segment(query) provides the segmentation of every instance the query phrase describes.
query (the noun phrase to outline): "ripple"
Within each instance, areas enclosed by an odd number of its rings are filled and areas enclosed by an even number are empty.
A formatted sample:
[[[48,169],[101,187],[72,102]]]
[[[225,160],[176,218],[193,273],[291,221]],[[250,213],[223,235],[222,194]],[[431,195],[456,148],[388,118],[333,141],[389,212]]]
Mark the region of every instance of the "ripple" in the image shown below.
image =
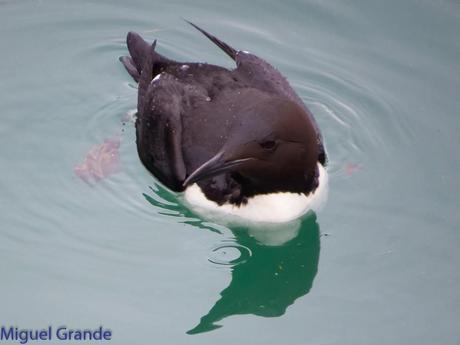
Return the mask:
[[[403,143],[406,133],[403,122],[395,114],[394,108],[385,94],[371,84],[361,81],[358,76],[352,76],[340,66],[332,64],[327,58],[316,62],[312,65],[299,71],[292,83],[314,115],[321,128],[329,158],[329,171],[333,176],[342,171],[344,167],[351,162],[359,164],[373,156],[383,159],[390,154],[390,148],[398,143]]]
[[[180,203],[176,195],[154,184],[155,180],[142,165],[137,154],[134,125],[130,122],[122,123],[126,113],[134,107],[137,99],[136,88],[117,60],[118,55],[126,53],[124,39],[127,27],[145,33],[148,40],[159,39],[158,49],[164,54],[180,60],[194,60],[228,64],[232,67],[233,63],[196,32],[179,21],[173,25],[154,24],[148,18],[133,20],[116,17],[108,19],[97,16],[84,19],[55,17],[51,19],[32,14],[30,23],[24,20],[21,29],[30,31],[41,30],[50,37],[47,47],[53,53],[66,52],[65,58],[61,57],[46,66],[45,73],[58,71],[59,78],[53,79],[47,90],[50,95],[60,95],[59,101],[67,106],[48,113],[43,112],[40,119],[50,130],[49,157],[43,157],[49,166],[32,176],[28,190],[20,190],[30,199],[39,203],[24,203],[23,207],[30,219],[17,218],[10,222],[25,230],[19,234],[8,232],[10,241],[28,240],[36,243],[61,233],[63,242],[75,242],[74,246],[82,251],[106,253],[130,253],[121,243],[112,243],[95,236],[88,239],[88,233],[77,231],[70,226],[62,226],[63,219],[75,219],[75,215],[85,214],[95,218],[97,212],[124,213],[142,221],[183,223],[221,233],[227,230],[203,221]],[[358,164],[367,158],[385,154],[385,144],[390,141],[398,142],[406,132],[387,97],[377,85],[368,82],[360,75],[352,75],[338,59],[317,49],[308,50],[297,45],[300,36],[296,34],[293,41],[274,28],[261,25],[248,25],[246,20],[230,20],[224,16],[217,21],[196,21],[212,32],[222,30],[227,33],[218,36],[240,48],[238,42],[269,60],[274,51],[272,64],[294,71],[288,79],[312,111],[322,130],[329,156],[329,169],[333,176],[339,173],[344,165],[351,160]],[[94,185],[86,185],[73,175],[72,167],[82,159],[89,149],[116,134],[120,135],[120,172]],[[243,248],[215,247],[210,260],[217,264],[235,264],[249,255]],[[32,162],[21,166],[33,171],[35,167]],[[79,37],[90,30],[95,32],[83,39]],[[56,27],[65,28],[66,32],[58,34]],[[43,185],[52,191],[48,194],[43,192]],[[56,159],[61,151],[69,153]],[[113,78],[113,73],[119,73],[120,79]],[[230,32],[237,32],[237,37],[231,37]],[[387,133],[396,134],[390,140]],[[63,146],[55,150],[56,142]],[[304,63],[308,54],[309,65]],[[13,189],[6,192],[13,196]],[[51,133],[52,129],[60,134]]]
[[[221,244],[212,249],[208,261],[212,263],[217,265],[230,266],[235,266],[244,263],[253,255],[250,249],[242,245],[238,244],[234,242],[228,241]]]

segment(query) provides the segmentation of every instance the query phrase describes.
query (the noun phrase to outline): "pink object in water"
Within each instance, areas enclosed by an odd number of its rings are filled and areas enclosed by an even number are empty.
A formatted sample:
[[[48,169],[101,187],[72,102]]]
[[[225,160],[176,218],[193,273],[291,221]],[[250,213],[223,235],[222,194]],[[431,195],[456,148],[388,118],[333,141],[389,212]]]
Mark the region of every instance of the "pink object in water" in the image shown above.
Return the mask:
[[[359,164],[353,163],[347,163],[344,168],[345,172],[348,176],[350,176],[355,173],[359,171],[363,167]]]
[[[98,181],[106,177],[119,171],[119,154],[120,138],[118,135],[111,138],[105,139],[103,143],[92,147],[86,155],[84,162],[74,167],[75,174],[87,182],[90,182],[91,180]]]

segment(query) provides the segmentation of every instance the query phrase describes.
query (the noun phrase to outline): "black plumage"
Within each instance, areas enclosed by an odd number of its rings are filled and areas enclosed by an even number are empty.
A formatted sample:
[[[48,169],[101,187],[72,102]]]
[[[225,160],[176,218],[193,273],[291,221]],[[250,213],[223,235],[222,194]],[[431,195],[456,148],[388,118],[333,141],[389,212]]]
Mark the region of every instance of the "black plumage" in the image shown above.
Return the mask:
[[[161,182],[174,191],[183,191],[187,185],[196,182],[208,198],[220,204],[227,202],[240,204],[256,194],[279,192],[309,193],[318,186],[318,171],[316,163],[325,164],[326,158],[321,135],[313,116],[293,90],[287,81],[274,67],[255,55],[242,51],[238,51],[190,22],[236,62],[236,68],[232,70],[205,63],[177,62],[160,55],[155,49],[156,41],[151,45],[144,41],[138,34],[130,32],[126,38],[130,55],[120,58],[130,75],[139,83],[136,127],[138,152],[142,162]]]

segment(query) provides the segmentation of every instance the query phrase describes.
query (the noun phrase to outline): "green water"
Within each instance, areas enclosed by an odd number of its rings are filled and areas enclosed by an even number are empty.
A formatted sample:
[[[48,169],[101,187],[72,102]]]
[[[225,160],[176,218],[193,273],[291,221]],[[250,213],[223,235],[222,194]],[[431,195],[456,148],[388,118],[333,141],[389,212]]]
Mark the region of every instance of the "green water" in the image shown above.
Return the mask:
[[[101,325],[113,331],[113,344],[366,344],[460,344],[460,216],[459,149],[460,111],[460,3],[454,0],[360,1],[129,1],[24,1],[0,0],[0,168],[0,326],[95,328]],[[296,222],[277,227],[230,226],[199,218],[154,181],[138,160],[133,127],[126,113],[136,107],[137,89],[117,59],[126,52],[125,34],[133,29],[151,40],[158,38],[158,51],[177,60],[199,60],[231,67],[233,62],[203,37],[179,19],[184,16],[236,47],[258,54],[280,69],[315,115],[324,136],[329,158],[329,198],[323,209]],[[73,171],[92,147],[119,135],[120,171],[96,183],[84,183]]]

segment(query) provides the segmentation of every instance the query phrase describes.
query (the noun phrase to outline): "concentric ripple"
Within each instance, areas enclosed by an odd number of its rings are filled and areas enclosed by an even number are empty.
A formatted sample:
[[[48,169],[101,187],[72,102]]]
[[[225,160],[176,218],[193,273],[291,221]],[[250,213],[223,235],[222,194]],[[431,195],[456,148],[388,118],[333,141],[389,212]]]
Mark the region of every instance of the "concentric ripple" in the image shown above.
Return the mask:
[[[242,245],[230,241],[226,241],[212,249],[208,261],[217,265],[230,266],[234,266],[245,262],[253,255],[250,249]]]

